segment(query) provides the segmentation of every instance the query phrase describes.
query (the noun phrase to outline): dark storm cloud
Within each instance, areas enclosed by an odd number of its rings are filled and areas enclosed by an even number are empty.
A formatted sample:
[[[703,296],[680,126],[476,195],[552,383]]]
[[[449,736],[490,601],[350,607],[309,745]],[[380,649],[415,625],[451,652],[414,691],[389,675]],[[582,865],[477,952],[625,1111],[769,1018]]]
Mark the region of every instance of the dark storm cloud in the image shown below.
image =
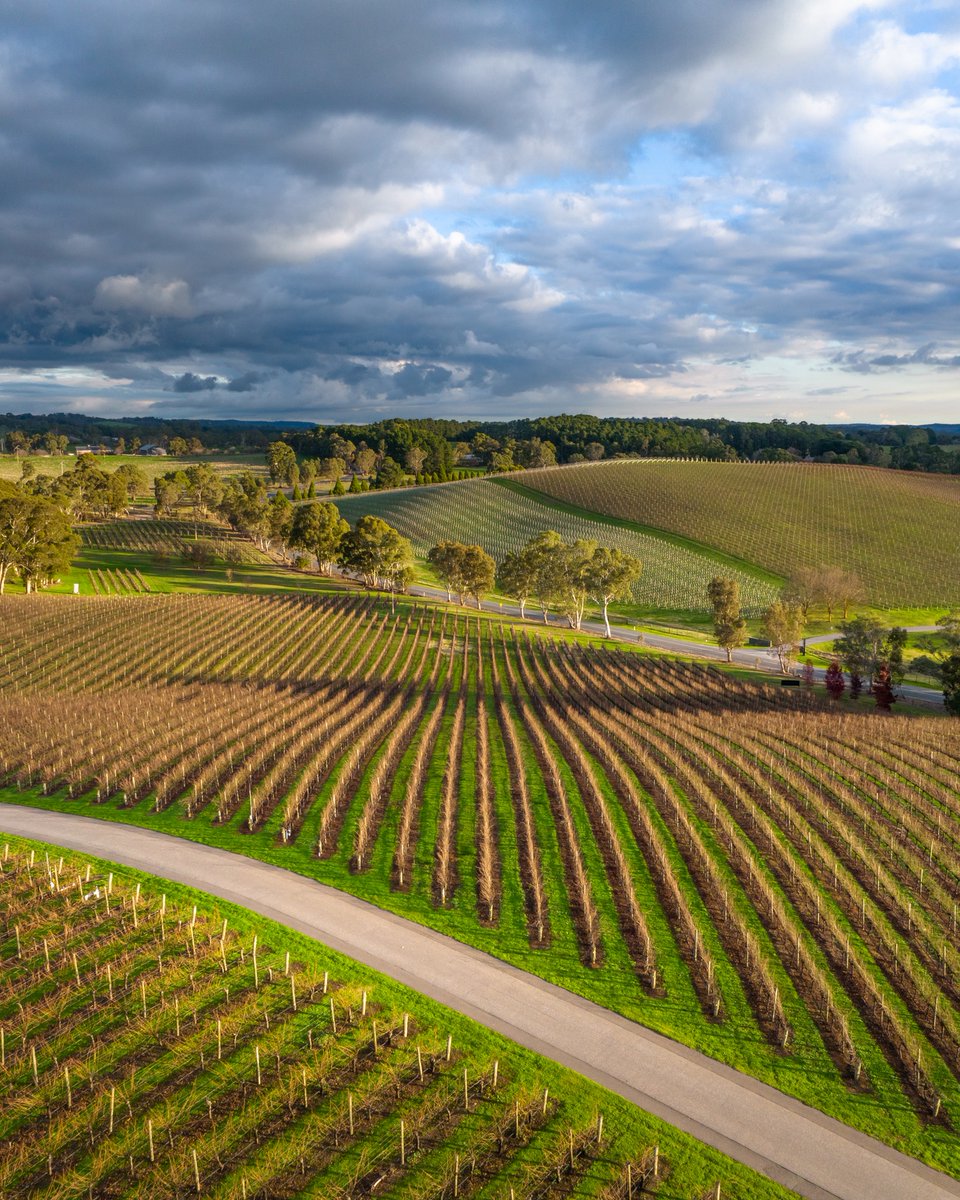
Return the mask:
[[[212,376],[203,378],[191,372],[187,372],[180,376],[175,378],[173,384],[173,391],[180,393],[191,393],[214,390],[218,385],[218,379]]]
[[[392,411],[499,411],[599,404],[607,385],[703,387],[702,364],[744,369],[767,353],[810,354],[839,370],[941,369],[954,355],[910,350],[932,339],[949,348],[956,327],[958,243],[944,236],[960,195],[951,138],[960,123],[953,100],[925,98],[950,56],[948,43],[923,43],[931,65],[892,84],[861,56],[848,17],[866,17],[856,0],[602,0],[587,7],[545,0],[332,0],[304,2],[39,0],[2,6],[0,179],[0,368],[8,395],[60,392],[89,403],[93,383],[76,382],[71,370],[113,382],[102,403],[138,402],[160,410],[362,417]],[[887,73],[912,60],[893,39]]]

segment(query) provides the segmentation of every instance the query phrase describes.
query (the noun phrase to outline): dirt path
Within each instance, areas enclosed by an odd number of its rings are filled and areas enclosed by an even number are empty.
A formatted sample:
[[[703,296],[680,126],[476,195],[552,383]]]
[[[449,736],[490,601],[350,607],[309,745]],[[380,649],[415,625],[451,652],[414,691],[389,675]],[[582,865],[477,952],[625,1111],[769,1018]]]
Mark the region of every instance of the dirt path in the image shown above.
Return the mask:
[[[771,1088],[600,1007],[456,941],[287,870],[160,833],[91,818],[0,804],[0,829],[93,854],[205,890],[296,929],[420,991],[536,1051],[564,1064],[813,1200],[942,1200],[960,1196],[960,1183],[925,1166]]]

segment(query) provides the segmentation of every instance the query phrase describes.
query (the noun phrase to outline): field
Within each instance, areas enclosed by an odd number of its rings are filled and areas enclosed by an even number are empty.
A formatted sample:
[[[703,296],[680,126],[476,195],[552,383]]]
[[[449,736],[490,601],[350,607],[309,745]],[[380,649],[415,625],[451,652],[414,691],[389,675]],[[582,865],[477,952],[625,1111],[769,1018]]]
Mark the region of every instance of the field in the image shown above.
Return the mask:
[[[839,566],[854,572],[864,581],[870,603],[883,608],[949,606],[960,604],[960,478],[859,467],[812,464],[756,464],[671,460],[628,460],[522,473],[523,484],[557,500],[672,532],[722,550],[784,576],[798,566]]]
[[[827,706],[812,696],[730,679],[713,670],[528,634],[484,617],[403,603],[394,616],[380,601],[358,597],[238,597],[12,598],[5,602],[0,664],[0,796],[163,829],[289,866],[452,934],[711,1054],[956,1175],[960,1170],[960,986],[956,900],[960,871],[960,730],[944,719],[885,718]]]
[[[128,1196],[319,1197],[336,1200],[386,1193],[397,1198],[506,1197],[511,1186],[524,1195],[617,1196],[628,1164],[637,1180],[656,1163],[660,1195],[697,1200],[713,1180],[771,1199],[789,1194],[600,1089],[304,937],[197,892],[52,847],[7,839],[0,855],[0,1030],[0,1192],[6,1197]]]
[[[114,521],[77,526],[82,544],[70,570],[46,591],[51,594],[73,594],[75,586],[81,596],[160,594],[172,592],[243,594],[291,591],[333,591],[350,585],[293,570],[264,553],[227,526],[208,521],[127,518]],[[210,561],[196,566],[184,560],[183,550],[199,540],[210,544],[213,553]],[[5,594],[23,594],[23,584],[15,577],[7,582]]]
[[[147,478],[151,494],[154,480],[157,476],[200,462],[208,463],[222,475],[237,474],[248,471],[265,476],[267,472],[264,454],[220,455],[212,454],[179,456],[96,455],[96,466],[110,473],[122,464],[133,464],[140,468]],[[57,456],[28,455],[22,456],[0,455],[0,478],[16,482],[21,478],[22,463],[27,460],[39,475],[56,476],[72,470],[77,462],[75,455]]]
[[[739,579],[745,610],[758,613],[776,596],[777,587],[764,573],[719,558],[706,550],[598,518],[564,510],[527,494],[514,491],[484,479],[438,486],[343,497],[336,502],[351,524],[367,513],[382,517],[412,541],[416,555],[423,560],[432,545],[445,538],[481,545],[499,563],[508,552],[518,549],[540,532],[552,528],[568,540],[585,537],[603,545],[616,546],[641,559],[644,570],[634,590],[634,602],[645,607],[699,612],[707,608],[706,589],[711,578],[721,572]]]

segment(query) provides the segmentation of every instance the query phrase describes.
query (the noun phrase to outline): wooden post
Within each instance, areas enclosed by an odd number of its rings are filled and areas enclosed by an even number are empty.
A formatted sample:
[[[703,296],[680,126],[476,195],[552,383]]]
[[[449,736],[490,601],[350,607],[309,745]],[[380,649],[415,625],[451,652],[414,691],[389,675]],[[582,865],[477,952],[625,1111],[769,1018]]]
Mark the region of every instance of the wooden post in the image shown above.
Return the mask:
[[[290,976],[291,986],[291,993],[292,1007],[294,1012],[297,1012],[297,1003],[295,983],[295,976],[291,972]]]
[[[222,1021],[218,1017],[217,1024],[217,1057],[220,1061],[222,1057]]]
[[[467,1068],[464,1068],[463,1076],[464,1094],[464,1108],[467,1113],[469,1110],[469,1087],[468,1072]]]
[[[259,978],[257,958],[257,945],[258,939],[256,933],[254,936],[252,953],[255,989],[259,990]]]
[[[352,1092],[348,1092],[348,1112],[349,1132],[351,1136],[354,1134],[354,1123],[353,1100]]]
[[[549,1092],[546,1086],[544,1089],[542,1109],[543,1115],[546,1116],[548,1104],[548,1098]]]
[[[452,1035],[448,1035],[447,1041],[446,1054],[446,1061],[449,1062],[451,1061],[452,1049]]]
[[[153,1131],[153,1121],[149,1119],[147,1123],[148,1129],[149,1157],[152,1164],[155,1161]]]
[[[417,1054],[418,1072],[420,1081],[423,1082],[424,1078],[424,1071],[422,1057],[421,1047],[418,1042],[417,1049]]]
[[[335,1036],[337,1032],[336,1018],[335,1013],[334,999],[331,995],[330,1000],[330,1008],[332,1032]]]
[[[35,1045],[31,1044],[31,1062],[34,1087],[38,1086],[38,1069]]]
[[[257,1073],[257,1085],[261,1087],[262,1081],[260,1054],[260,1049],[258,1043],[255,1047],[256,1073]]]
[[[302,1071],[303,1100],[305,1109],[309,1107],[307,1081],[307,1077],[306,1068],[304,1067]]]
[[[365,1017],[367,1009],[367,993],[365,989],[362,993],[361,1012],[361,1017]]]
[[[115,1102],[115,1095],[116,1091],[115,1087],[111,1087],[110,1098],[109,1121],[109,1134],[113,1134],[114,1128]]]
[[[405,1123],[403,1119],[400,1120],[400,1150],[401,1166],[405,1166]]]
[[[199,1170],[196,1150],[194,1149],[192,1153],[196,1189],[198,1196],[201,1192],[201,1186]]]
[[[67,1107],[72,1109],[72,1093],[70,1079],[69,1069],[66,1065],[64,1068],[64,1075],[67,1097]]]

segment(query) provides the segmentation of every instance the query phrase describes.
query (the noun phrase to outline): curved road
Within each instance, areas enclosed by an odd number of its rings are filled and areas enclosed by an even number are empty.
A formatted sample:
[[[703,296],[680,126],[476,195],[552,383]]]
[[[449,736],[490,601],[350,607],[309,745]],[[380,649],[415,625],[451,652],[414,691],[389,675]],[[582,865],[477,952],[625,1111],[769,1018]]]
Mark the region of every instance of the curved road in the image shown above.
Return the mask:
[[[424,993],[528,1047],[566,1065],[813,1200],[942,1200],[960,1196],[960,1183],[756,1081],[611,1012],[456,941],[290,871],[168,835],[91,818],[0,804],[0,830],[44,840],[99,856],[199,888],[296,929]]]

